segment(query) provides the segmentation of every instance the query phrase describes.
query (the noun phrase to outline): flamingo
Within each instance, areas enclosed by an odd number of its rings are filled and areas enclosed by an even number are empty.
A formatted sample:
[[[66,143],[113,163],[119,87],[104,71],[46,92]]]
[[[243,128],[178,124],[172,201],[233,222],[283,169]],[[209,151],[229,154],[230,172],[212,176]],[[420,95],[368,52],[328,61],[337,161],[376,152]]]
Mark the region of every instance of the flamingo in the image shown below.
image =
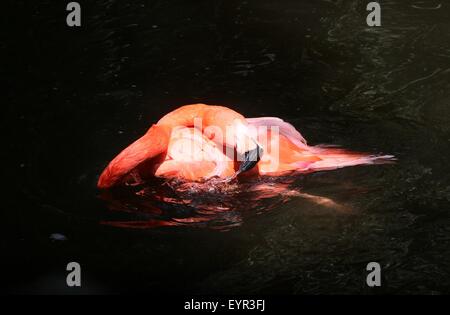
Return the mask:
[[[246,118],[238,112],[224,106],[200,104],[192,104],[183,106],[167,114],[149,128],[147,132],[117,155],[107,166],[100,175],[97,185],[99,189],[106,189],[132,182],[139,182],[146,178],[155,177],[182,180],[188,182],[215,180],[229,181],[230,179],[260,176],[282,176],[328,170],[357,165],[387,163],[394,160],[393,155],[375,155],[353,152],[335,147],[323,146],[310,146],[296,128],[279,118],[273,117]]]

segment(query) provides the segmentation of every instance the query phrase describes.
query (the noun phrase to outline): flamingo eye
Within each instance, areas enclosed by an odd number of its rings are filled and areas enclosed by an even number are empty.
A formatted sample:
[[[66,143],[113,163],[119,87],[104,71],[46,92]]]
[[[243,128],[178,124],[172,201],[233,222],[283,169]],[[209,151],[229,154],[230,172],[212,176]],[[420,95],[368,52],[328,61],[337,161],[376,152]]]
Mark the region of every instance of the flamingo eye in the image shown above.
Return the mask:
[[[211,140],[212,139],[215,137],[215,132],[209,128],[206,128],[204,132],[204,133],[207,138]]]

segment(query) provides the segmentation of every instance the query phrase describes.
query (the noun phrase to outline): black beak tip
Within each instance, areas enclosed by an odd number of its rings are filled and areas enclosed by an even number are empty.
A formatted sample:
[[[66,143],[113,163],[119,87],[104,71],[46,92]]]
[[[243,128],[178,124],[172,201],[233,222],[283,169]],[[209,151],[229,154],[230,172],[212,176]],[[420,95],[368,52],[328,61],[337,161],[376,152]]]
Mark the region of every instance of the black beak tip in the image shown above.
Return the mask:
[[[255,149],[248,151],[244,153],[244,160],[240,165],[239,169],[239,173],[245,172],[253,168],[259,161],[263,153],[263,150],[258,144]]]

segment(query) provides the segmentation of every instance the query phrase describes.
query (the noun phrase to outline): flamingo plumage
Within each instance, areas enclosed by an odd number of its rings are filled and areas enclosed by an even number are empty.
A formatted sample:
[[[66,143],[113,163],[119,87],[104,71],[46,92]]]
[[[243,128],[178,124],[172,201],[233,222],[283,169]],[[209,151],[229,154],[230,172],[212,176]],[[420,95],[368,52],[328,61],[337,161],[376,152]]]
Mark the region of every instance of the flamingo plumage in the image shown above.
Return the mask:
[[[250,176],[280,176],[341,168],[355,165],[385,163],[394,160],[392,155],[372,155],[347,151],[343,149],[331,147],[310,146],[299,132],[290,124],[276,117],[246,118],[232,109],[222,106],[199,104],[183,106],[165,115],[140,138],[122,151],[109,163],[100,176],[97,186],[102,189],[110,188],[125,183],[131,176],[148,177],[176,178],[186,181],[203,181],[213,178],[225,179]]]

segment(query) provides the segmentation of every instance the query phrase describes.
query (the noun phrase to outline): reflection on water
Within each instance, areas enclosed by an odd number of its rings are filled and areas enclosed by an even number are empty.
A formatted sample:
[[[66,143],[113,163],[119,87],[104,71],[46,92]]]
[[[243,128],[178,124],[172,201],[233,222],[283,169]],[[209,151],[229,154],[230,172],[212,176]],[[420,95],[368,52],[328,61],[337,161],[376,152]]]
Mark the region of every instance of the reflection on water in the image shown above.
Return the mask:
[[[174,180],[165,182],[156,180],[152,183],[146,183],[145,187],[121,188],[111,191],[102,192],[101,199],[106,200],[109,210],[129,213],[131,218],[126,221],[120,220],[103,220],[102,223],[117,227],[134,228],[151,228],[163,226],[177,226],[206,227],[214,229],[227,230],[241,225],[245,217],[257,215],[276,208],[280,204],[284,203],[295,197],[303,197],[322,205],[340,210],[342,207],[328,198],[301,193],[299,188],[295,189],[293,184],[294,178],[266,178],[244,182],[225,183],[221,182],[215,183],[213,179],[202,183],[185,183]]]
[[[100,198],[106,202],[108,208],[115,213],[119,213],[119,219],[103,219],[101,223],[112,226],[126,228],[153,228],[165,226],[176,226],[205,227],[224,231],[241,225],[246,217],[262,214],[294,198],[302,198],[310,202],[333,211],[345,212],[350,210],[346,207],[329,198],[302,192],[301,183],[303,177],[308,175],[297,174],[286,177],[275,177],[263,176],[259,178],[227,182],[215,178],[202,182],[186,182],[175,179],[165,180],[156,178],[139,185],[119,187],[112,190],[101,192]],[[123,213],[128,213],[129,219],[123,220]],[[358,191],[363,192],[364,188]]]
[[[250,215],[256,215],[273,208],[279,203],[286,202],[289,196],[295,196],[296,192],[289,189],[289,183],[277,182],[267,182],[256,180],[252,183],[214,183],[210,181],[202,183],[185,183],[173,181],[147,183],[146,187],[125,191],[124,187],[114,191],[103,192],[101,198],[107,201],[109,210],[131,213],[135,219],[127,221],[103,221],[103,223],[114,226],[136,228],[148,228],[162,226],[180,226],[203,227],[225,230],[241,225],[244,217]]]
[[[210,1],[194,4],[184,1],[132,1],[98,0],[83,4],[84,13],[82,30],[68,30],[64,23],[65,8],[46,0],[30,4],[18,0],[7,18],[13,32],[6,34],[5,49],[10,58],[2,68],[8,79],[3,126],[9,131],[2,150],[8,187],[2,229],[6,232],[2,244],[8,254],[6,286],[18,291],[33,291],[47,275],[53,275],[77,258],[89,273],[93,287],[116,291],[144,290],[165,293],[450,293],[450,185],[448,157],[450,153],[450,60],[449,5],[442,1],[382,1],[382,27],[367,28],[364,0],[319,1]],[[99,173],[114,154],[144,133],[152,122],[179,105],[197,102],[228,105],[249,117],[278,116],[295,125],[312,144],[328,143],[359,151],[392,154],[399,158],[398,164],[349,168],[306,175],[291,181],[252,183],[224,191],[202,192],[200,199],[192,189],[178,189],[176,194],[164,184],[130,188],[99,198],[95,185]],[[383,286],[376,291],[365,287],[365,267],[368,261],[379,261],[383,269]],[[140,223],[171,225],[152,229],[118,228],[110,224],[137,227]],[[64,235],[67,239],[57,243],[48,237],[55,233]],[[212,228],[191,230],[190,226],[207,226]]]

